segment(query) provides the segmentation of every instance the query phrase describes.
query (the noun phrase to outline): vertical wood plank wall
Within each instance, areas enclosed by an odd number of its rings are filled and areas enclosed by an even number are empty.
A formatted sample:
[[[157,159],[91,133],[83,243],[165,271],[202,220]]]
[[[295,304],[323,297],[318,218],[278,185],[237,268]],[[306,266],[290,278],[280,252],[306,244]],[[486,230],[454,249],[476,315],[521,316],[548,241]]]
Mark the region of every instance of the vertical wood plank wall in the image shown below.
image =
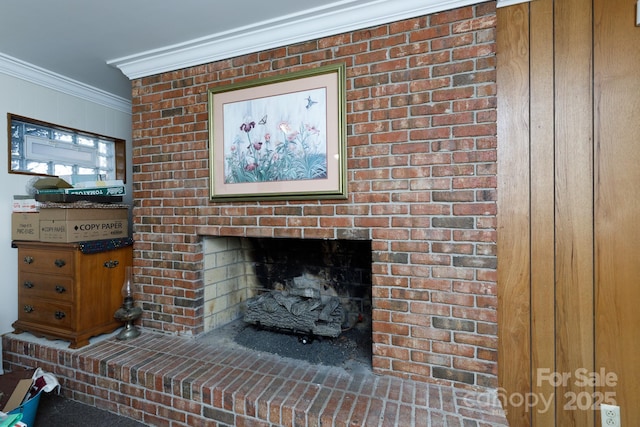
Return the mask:
[[[530,140],[536,142],[530,144],[530,173],[533,178],[530,182],[530,189],[531,231],[532,229],[530,252],[532,266],[530,287],[531,303],[531,351],[532,375],[531,394],[538,396],[552,396],[555,391],[550,382],[536,382],[536,367],[553,367],[555,362],[554,342],[555,336],[555,272],[554,268],[555,248],[554,239],[555,233],[554,220],[555,216],[554,169],[554,99],[550,95],[554,93],[554,74],[553,70],[554,56],[553,44],[554,40],[553,30],[554,24],[553,1],[535,1],[530,4],[530,56],[535,59],[535,68],[530,69],[530,83],[531,123]],[[554,426],[556,400],[549,399],[546,404],[548,408],[542,411],[530,411],[533,425]]]
[[[529,251],[530,235],[530,211],[528,189],[530,180],[528,167],[529,157],[529,50],[528,5],[521,4],[497,10],[498,27],[497,36],[498,61],[497,74],[499,88],[497,109],[498,113],[498,235],[498,327],[503,328],[508,324],[508,333],[499,332],[498,375],[500,386],[509,392],[523,394],[529,392],[531,386],[530,369],[531,334],[530,321],[530,255]],[[528,414],[523,406],[505,406],[510,424],[516,426],[528,426]]]
[[[617,384],[613,386],[613,381],[602,381],[597,390],[603,397],[612,393],[621,409],[622,426],[640,426],[640,364],[637,359],[640,352],[640,222],[637,218],[640,214],[640,78],[638,74],[640,66],[640,28],[634,26],[635,2],[622,0],[597,0],[595,4],[594,70],[595,120],[594,126],[595,142],[595,246],[596,307],[595,360],[596,371],[604,370],[617,375]]]
[[[499,192],[498,217],[499,378],[501,393],[511,426],[600,426],[599,402],[612,401],[621,406],[622,425],[638,425],[640,416],[634,400],[640,394],[640,367],[636,360],[640,345],[637,329],[640,319],[640,224],[635,218],[640,210],[640,81],[636,72],[640,62],[640,29],[634,26],[635,3],[628,0],[539,0],[498,9],[497,57],[498,61],[498,159]],[[585,381],[579,373],[607,374]],[[532,409],[521,403],[520,397],[538,402]]]
[[[556,426],[593,426],[594,417],[591,411],[580,410],[570,401],[584,392],[592,394],[594,387],[582,386],[575,379],[575,371],[581,368],[593,373],[593,339],[594,331],[593,312],[593,153],[592,122],[593,118],[592,77],[592,27],[590,2],[582,0],[554,1],[554,116],[555,161],[553,165],[555,172],[555,286],[556,311],[555,346],[556,363],[553,372],[572,375],[556,387]]]

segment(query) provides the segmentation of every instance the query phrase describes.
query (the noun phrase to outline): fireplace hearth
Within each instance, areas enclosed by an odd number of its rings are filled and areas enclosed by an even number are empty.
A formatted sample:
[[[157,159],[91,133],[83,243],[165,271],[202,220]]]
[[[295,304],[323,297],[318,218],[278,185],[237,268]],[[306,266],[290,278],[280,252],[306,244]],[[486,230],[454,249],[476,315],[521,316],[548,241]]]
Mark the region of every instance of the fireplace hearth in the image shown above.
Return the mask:
[[[260,353],[277,355],[284,359],[300,361],[318,365],[337,367],[349,372],[372,372],[371,324],[370,319],[363,319],[351,328],[342,331],[339,337],[335,338],[316,336],[313,340],[305,341],[304,336],[288,332],[284,330],[276,330],[246,323],[243,319],[238,319],[201,336],[197,340],[215,348],[222,348],[244,350],[250,350]]]

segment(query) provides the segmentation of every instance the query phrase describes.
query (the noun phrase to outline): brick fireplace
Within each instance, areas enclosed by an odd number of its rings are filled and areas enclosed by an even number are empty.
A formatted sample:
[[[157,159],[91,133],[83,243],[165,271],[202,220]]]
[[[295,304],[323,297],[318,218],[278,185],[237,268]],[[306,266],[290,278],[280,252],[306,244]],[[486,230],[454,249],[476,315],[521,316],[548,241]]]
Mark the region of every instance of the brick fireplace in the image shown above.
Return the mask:
[[[133,138],[134,261],[139,300],[144,304],[143,327],[172,334],[195,336],[218,327],[238,315],[235,308],[215,317],[209,306],[213,297],[205,282],[231,287],[236,277],[222,266],[205,267],[211,244],[242,248],[244,238],[355,240],[371,241],[371,300],[373,368],[376,373],[448,385],[497,387],[496,248],[496,162],[495,3],[489,2],[188,68],[133,81]],[[207,89],[215,87],[338,62],[347,63],[347,200],[322,200],[214,203],[209,200],[209,173]],[[237,303],[251,295],[236,295]]]

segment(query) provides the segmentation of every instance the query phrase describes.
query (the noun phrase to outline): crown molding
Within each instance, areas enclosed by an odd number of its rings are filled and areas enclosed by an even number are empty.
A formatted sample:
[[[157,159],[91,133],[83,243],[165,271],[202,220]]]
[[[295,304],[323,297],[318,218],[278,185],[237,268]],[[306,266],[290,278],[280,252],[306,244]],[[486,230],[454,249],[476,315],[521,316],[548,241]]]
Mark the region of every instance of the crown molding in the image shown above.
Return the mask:
[[[0,72],[7,75],[63,93],[73,96],[129,114],[131,114],[131,101],[94,87],[77,81],[53,72],[36,66],[5,54],[0,53]]]
[[[497,4],[496,7],[498,8],[502,7],[509,6],[522,3],[530,2],[533,0],[497,0]]]
[[[484,2],[477,0],[342,0],[294,14],[285,15],[274,19],[192,40],[186,42],[111,60],[106,63],[119,68],[129,79],[134,79],[217,61],[233,57],[370,27]]]

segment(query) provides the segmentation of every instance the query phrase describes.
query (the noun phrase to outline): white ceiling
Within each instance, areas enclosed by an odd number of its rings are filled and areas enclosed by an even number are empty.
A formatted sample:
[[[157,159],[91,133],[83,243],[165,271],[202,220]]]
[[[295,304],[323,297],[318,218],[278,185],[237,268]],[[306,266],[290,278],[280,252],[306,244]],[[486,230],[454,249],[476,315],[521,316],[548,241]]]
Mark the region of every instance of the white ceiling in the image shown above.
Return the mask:
[[[161,0],[2,0],[0,12],[0,62],[8,60],[77,82],[126,100],[131,99],[130,79],[209,62],[265,49],[430,13],[481,2],[477,0],[183,0],[176,1]]]

